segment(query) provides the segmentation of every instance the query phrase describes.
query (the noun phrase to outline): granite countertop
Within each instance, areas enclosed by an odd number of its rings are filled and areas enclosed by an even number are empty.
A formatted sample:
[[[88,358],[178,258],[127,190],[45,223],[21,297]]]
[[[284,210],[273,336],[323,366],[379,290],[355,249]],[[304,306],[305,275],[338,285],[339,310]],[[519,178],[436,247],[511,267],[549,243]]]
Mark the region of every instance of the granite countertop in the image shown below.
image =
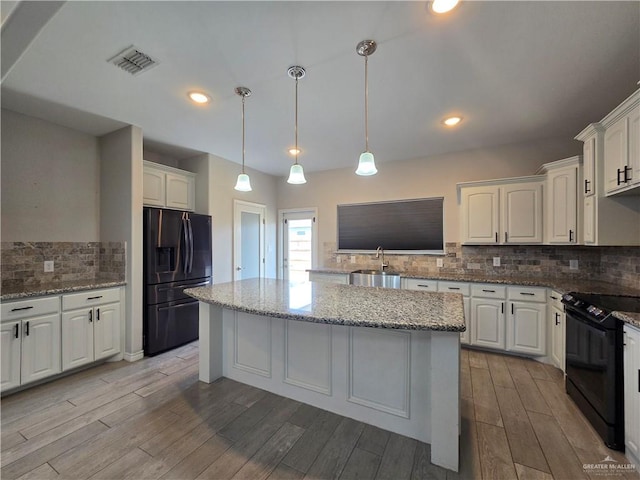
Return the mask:
[[[626,312],[620,312],[616,311],[612,313],[616,318],[621,320],[638,328],[640,328],[640,313]]]
[[[18,300],[19,299],[67,293],[81,291],[122,286],[126,285],[126,281],[116,281],[99,277],[92,279],[68,281],[61,281],[49,283],[42,283],[28,287],[24,287],[19,290],[14,291],[4,288],[0,296],[0,301]]]
[[[187,289],[185,293],[201,301],[229,309],[265,316],[327,324],[411,330],[426,330],[460,332],[466,330],[462,296],[455,293],[436,293],[419,291],[308,282],[294,285],[281,280],[271,279],[249,279],[240,281]]]

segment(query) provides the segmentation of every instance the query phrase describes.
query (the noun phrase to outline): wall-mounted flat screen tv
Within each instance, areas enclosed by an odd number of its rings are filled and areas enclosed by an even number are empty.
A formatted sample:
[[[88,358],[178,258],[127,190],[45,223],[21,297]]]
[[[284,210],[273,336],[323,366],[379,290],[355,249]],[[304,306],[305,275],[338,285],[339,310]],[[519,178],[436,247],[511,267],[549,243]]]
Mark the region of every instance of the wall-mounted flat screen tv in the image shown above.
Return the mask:
[[[444,197],[389,201],[371,203],[345,204],[337,206],[337,245],[339,251],[375,251],[379,245],[389,252],[412,253],[444,253],[443,224],[443,209]]]

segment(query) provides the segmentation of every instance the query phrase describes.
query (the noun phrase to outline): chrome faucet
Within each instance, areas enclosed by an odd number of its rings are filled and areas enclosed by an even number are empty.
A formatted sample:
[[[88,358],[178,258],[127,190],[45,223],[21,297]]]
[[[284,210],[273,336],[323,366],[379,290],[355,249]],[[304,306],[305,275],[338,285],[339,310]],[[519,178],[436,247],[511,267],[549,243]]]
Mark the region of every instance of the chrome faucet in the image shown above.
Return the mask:
[[[384,250],[382,246],[378,246],[376,250],[376,258],[381,258],[381,271],[384,271],[384,268],[389,266],[388,265],[384,259]]]

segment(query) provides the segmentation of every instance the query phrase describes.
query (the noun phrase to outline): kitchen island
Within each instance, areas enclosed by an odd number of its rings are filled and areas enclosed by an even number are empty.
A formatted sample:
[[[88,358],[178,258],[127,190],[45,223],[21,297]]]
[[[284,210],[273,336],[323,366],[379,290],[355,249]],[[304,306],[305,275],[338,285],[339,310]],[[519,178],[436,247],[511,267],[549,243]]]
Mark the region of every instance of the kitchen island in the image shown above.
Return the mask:
[[[200,380],[209,383],[223,376],[431,444],[431,463],[458,471],[460,414],[459,405],[459,333],[465,329],[462,296],[454,293],[437,293],[316,283],[293,284],[275,279],[252,279],[184,290],[188,294],[200,301]]]

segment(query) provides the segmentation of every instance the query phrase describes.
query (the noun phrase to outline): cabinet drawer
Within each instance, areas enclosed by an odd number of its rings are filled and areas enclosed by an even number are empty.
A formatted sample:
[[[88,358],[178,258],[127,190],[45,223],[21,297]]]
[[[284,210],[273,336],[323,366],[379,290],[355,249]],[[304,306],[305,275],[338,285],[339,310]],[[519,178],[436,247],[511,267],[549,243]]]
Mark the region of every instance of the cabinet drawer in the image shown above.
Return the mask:
[[[469,296],[470,292],[470,286],[468,283],[454,282],[442,281],[438,281],[438,292],[444,292],[459,293],[465,296]]]
[[[506,299],[506,287],[501,285],[491,284],[473,284],[471,287],[471,293],[473,297],[491,298]]]
[[[539,287],[531,287],[511,286],[507,288],[508,300],[517,301],[544,302],[546,302],[546,289]]]
[[[419,279],[411,278],[402,278],[402,288],[406,289],[415,290],[421,290],[425,291],[438,292],[438,281],[434,280]]]
[[[1,307],[2,321],[14,320],[29,317],[33,317],[51,313],[55,313],[59,312],[60,306],[60,298],[56,295],[55,297],[37,298],[28,299],[10,302],[2,303]]]
[[[108,303],[116,302],[120,302],[120,292],[118,288],[113,288],[111,289],[107,289],[86,291],[78,293],[63,295],[62,300],[62,309],[66,311]]]
[[[548,302],[554,307],[562,311],[564,311],[564,305],[562,302],[562,294],[559,292],[555,290],[549,290],[548,298]]]

